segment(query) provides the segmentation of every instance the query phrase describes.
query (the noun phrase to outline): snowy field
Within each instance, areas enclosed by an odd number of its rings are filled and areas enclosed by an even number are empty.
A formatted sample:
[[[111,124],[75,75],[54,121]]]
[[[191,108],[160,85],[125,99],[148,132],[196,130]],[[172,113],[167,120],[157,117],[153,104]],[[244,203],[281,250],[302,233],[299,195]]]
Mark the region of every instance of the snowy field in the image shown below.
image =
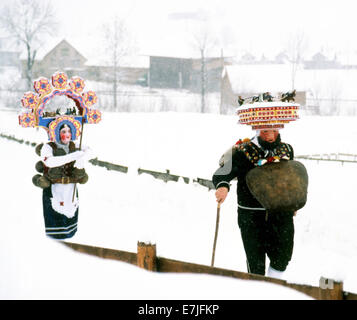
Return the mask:
[[[109,171],[88,164],[89,182],[79,186],[80,204],[78,233],[68,241],[136,252],[137,241],[149,241],[156,244],[158,256],[208,265],[211,260],[216,214],[214,191],[193,183],[175,182],[166,183],[144,174],[138,175],[137,168],[160,171],[169,169],[171,173],[188,177],[211,179],[222,153],[240,138],[251,137],[255,134],[250,128],[237,125],[237,117],[212,114],[180,113],[113,113],[105,112],[101,124],[85,126],[83,144],[90,146],[98,159],[130,167],[127,174]],[[45,237],[42,213],[41,190],[33,186],[31,179],[35,172],[35,163],[39,160],[33,148],[0,138],[2,154],[0,162],[5,176],[1,185],[3,230],[0,234],[0,298],[7,299],[69,298],[126,299],[306,299],[305,295],[275,285],[203,275],[186,275],[154,274],[117,261],[106,261],[76,253]],[[321,276],[343,281],[345,291],[357,293],[357,241],[355,237],[357,204],[354,200],[357,183],[357,164],[308,161],[303,160],[309,174],[308,202],[295,218],[295,244],[293,257],[286,273],[286,281],[318,286]],[[357,154],[355,117],[304,117],[300,120],[289,125],[281,132],[282,140],[293,145],[296,155],[339,152]],[[234,181],[229,196],[221,208],[221,218],[214,266],[246,272],[245,256],[237,223],[236,187]],[[47,140],[45,130],[25,129],[18,126],[17,112],[1,111],[0,116],[0,132],[40,143]],[[142,285],[142,290],[135,290],[135,283]]]

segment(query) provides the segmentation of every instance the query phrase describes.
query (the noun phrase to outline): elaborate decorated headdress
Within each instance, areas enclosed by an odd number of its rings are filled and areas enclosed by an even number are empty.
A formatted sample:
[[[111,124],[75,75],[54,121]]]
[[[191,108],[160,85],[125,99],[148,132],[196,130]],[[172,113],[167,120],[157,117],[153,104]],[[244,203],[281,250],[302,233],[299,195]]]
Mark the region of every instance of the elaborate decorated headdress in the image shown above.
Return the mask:
[[[279,129],[284,128],[284,125],[292,121],[299,119],[298,110],[301,105],[284,98],[284,94],[280,101],[274,101],[272,96],[268,95],[266,93],[258,97],[253,97],[251,103],[247,103],[242,99],[239,100],[241,105],[237,110],[237,114],[239,117],[239,124],[246,124],[252,126],[252,130],[269,129]],[[295,94],[289,93],[285,93],[285,97],[289,97],[289,94],[294,98]],[[264,99],[264,96],[268,96],[268,99]]]
[[[42,127],[47,131],[49,140],[54,141],[59,141],[59,129],[65,123],[70,127],[72,134],[72,139],[75,140],[80,136],[82,123],[97,124],[101,119],[101,111],[91,108],[97,101],[97,97],[94,91],[82,92],[85,85],[83,80],[79,77],[72,77],[69,82],[67,75],[62,72],[56,72],[52,77],[52,86],[48,79],[42,77],[34,81],[34,88],[36,92],[26,92],[21,100],[23,107],[31,110],[19,114],[19,124],[23,127]],[[64,96],[73,100],[77,109],[64,116],[55,112],[45,112],[46,104],[56,96]]]

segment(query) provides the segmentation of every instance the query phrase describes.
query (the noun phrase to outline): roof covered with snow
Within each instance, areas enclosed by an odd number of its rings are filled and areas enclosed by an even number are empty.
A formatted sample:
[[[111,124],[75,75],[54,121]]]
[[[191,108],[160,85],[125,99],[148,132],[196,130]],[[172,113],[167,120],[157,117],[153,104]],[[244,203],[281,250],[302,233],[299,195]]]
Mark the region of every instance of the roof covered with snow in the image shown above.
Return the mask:
[[[291,78],[289,65],[281,64],[283,65],[266,64],[268,65],[242,65],[226,66],[223,76],[227,75],[231,84],[233,92],[276,92],[289,91],[291,88]]]
[[[291,65],[287,64],[268,64],[264,65],[260,64],[257,65],[252,64],[248,65],[242,65],[226,66],[223,72],[223,76],[227,75],[234,93],[254,93],[271,92],[272,94],[280,92],[286,92],[291,90],[292,84]],[[355,88],[355,83],[357,83],[357,69],[307,69],[299,68],[296,73],[295,82],[295,89],[298,91],[306,91],[308,95],[313,92],[316,97],[331,99],[357,99],[357,94]]]
[[[38,48],[36,54],[36,60],[41,60],[53,49],[60,43],[64,40],[65,40],[72,46],[82,55],[88,59],[88,55],[94,51],[90,49],[90,45],[87,42],[80,39],[74,38],[73,39],[67,38],[61,38],[53,37],[47,39],[41,43],[41,44]],[[27,54],[26,50],[23,50],[20,57],[21,59],[25,59],[27,58]]]

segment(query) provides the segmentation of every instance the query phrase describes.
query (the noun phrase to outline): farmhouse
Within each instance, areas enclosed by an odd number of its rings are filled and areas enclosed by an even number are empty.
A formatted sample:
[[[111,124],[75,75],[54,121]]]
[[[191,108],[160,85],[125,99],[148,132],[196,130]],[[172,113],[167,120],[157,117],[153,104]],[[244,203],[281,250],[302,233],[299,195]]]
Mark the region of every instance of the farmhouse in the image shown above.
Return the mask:
[[[42,76],[50,78],[56,71],[60,70],[65,71],[69,77],[76,75],[84,78],[88,80],[110,82],[112,78],[111,73],[113,69],[109,62],[98,59],[88,58],[94,56],[93,49],[88,48],[80,44],[75,47],[65,39],[60,40],[62,41],[54,40],[50,41],[45,47],[41,48],[37,54],[33,69],[33,77],[36,78]],[[117,71],[122,83],[131,84],[141,84],[146,85],[146,81],[149,65],[147,57],[125,57],[120,58],[120,64]],[[25,53],[22,53],[21,58],[23,77],[25,77],[24,73],[26,61]]]
[[[182,89],[186,89],[192,92],[200,92],[202,80],[202,63],[200,58],[184,58],[157,56],[150,56],[150,65],[149,84],[151,88],[161,88]],[[226,62],[220,57],[210,57],[205,59],[205,88],[207,92],[219,92],[221,83],[220,79],[222,74],[223,66]]]

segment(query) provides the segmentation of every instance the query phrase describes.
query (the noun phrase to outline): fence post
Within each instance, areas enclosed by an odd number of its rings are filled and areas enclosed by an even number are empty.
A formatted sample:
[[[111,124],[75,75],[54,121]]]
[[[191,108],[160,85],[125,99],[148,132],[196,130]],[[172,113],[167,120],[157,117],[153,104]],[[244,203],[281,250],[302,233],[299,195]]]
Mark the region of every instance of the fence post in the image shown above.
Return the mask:
[[[319,296],[319,300],[343,300],[343,282],[335,282],[334,280],[321,277],[320,280],[319,291],[320,289]]]
[[[156,258],[156,244],[146,243],[142,242],[138,242],[137,245],[137,263],[138,267],[143,268],[150,271],[157,271]]]

